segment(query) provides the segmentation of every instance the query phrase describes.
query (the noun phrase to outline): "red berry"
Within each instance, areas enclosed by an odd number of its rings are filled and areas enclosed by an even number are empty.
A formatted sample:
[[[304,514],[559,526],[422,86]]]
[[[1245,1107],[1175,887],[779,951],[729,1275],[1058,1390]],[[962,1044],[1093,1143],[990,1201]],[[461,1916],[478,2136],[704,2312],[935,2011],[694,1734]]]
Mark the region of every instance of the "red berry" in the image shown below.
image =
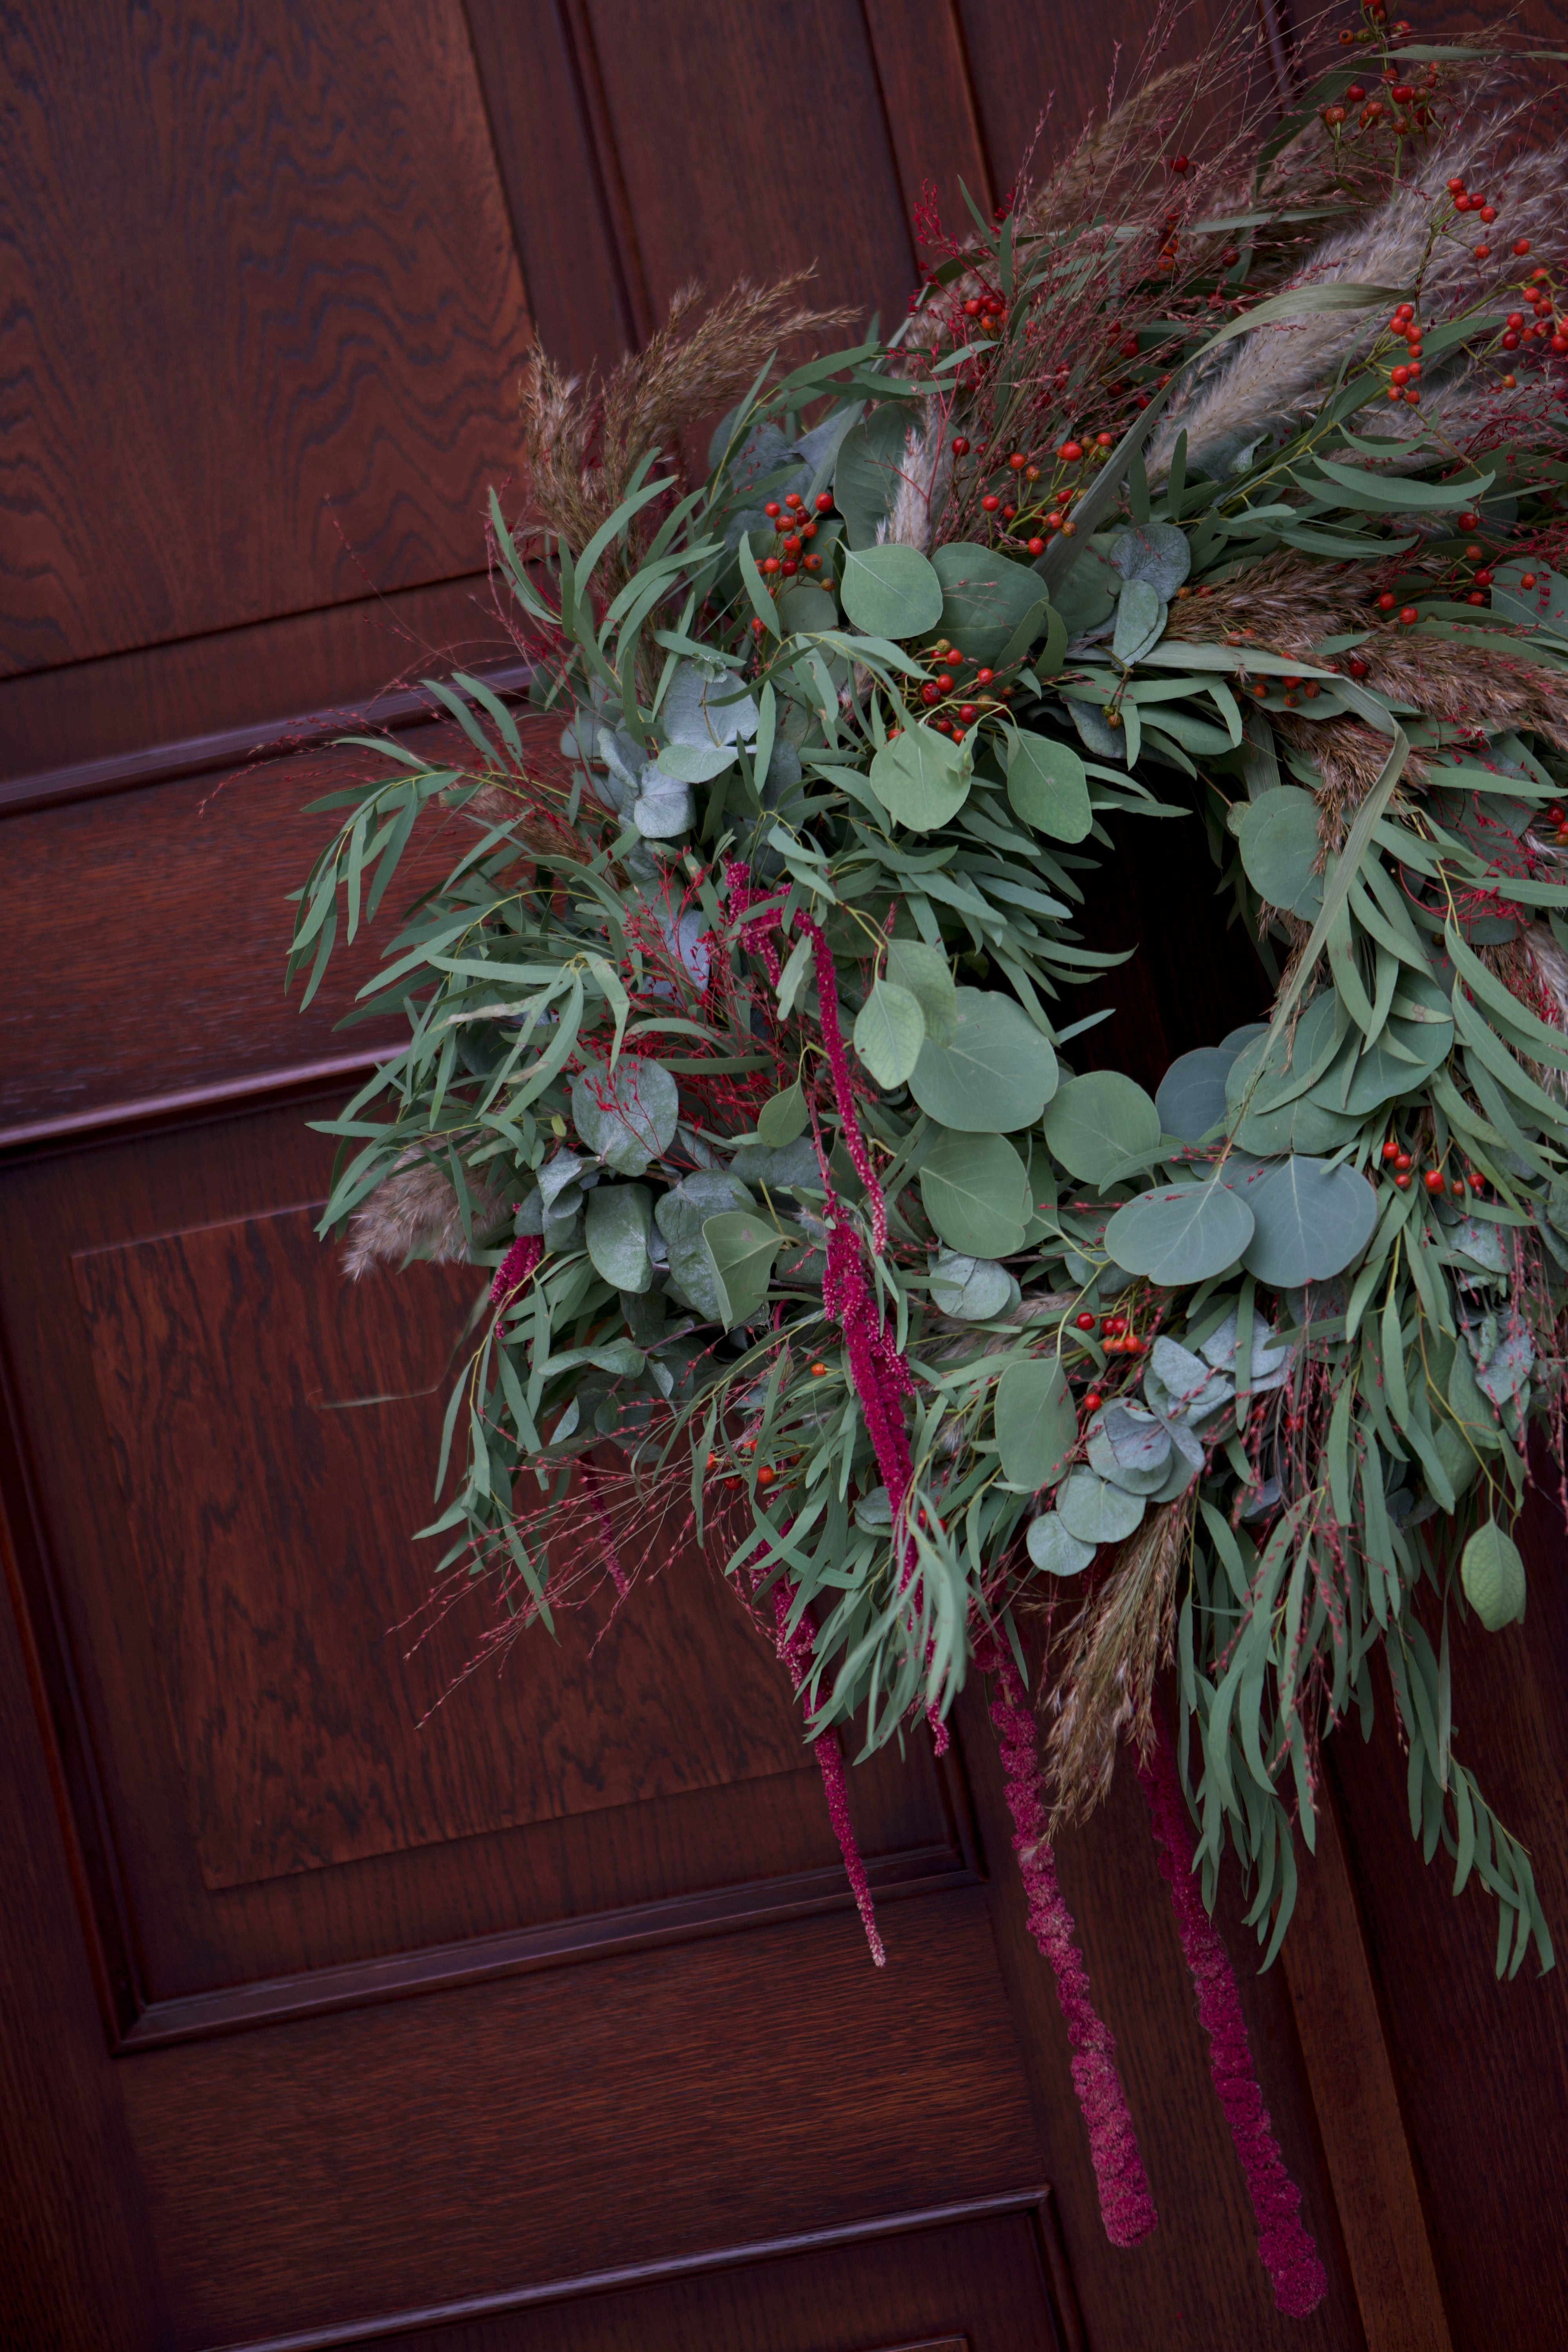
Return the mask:
[[[1464,184],[1461,178],[1454,177],[1448,180],[1447,184],[1449,193],[1457,196],[1464,194]]]
[[[1394,1181],[1397,1189],[1408,1189],[1412,1180],[1409,1172],[1402,1171],[1394,1175]]]
[[[1079,1314],[1076,1318],[1076,1328],[1081,1331],[1089,1332],[1094,1330],[1096,1318],[1092,1313],[1085,1311]]]
[[[1376,598],[1377,609],[1384,611],[1393,611],[1397,601],[1392,592],[1384,592]]]
[[[1510,331],[1504,333],[1500,339],[1501,348],[1507,351],[1514,351],[1520,347],[1521,338],[1519,333]]]
[[[1080,461],[1084,454],[1081,445],[1075,440],[1068,439],[1060,446],[1057,454],[1061,460],[1068,463],[1075,463]]]
[[[1399,617],[1400,623],[1405,625],[1414,625],[1419,618],[1417,608],[1412,605],[1407,605],[1400,609]]]
[[[1007,462],[1010,467],[1016,470],[1022,470],[1027,462],[1026,453],[1016,451],[1010,454]]]
[[[1494,576],[1490,570],[1484,568],[1477,571],[1475,577],[1476,585],[1479,588],[1489,587],[1492,584]]]
[[[783,549],[786,554],[798,555],[801,551],[801,539],[793,532],[784,537]]]
[[[1446,1181],[1439,1169],[1433,1169],[1426,1171],[1423,1181],[1427,1191],[1431,1194],[1441,1193],[1446,1188]]]
[[[1190,168],[1189,160],[1184,154],[1179,154],[1171,160],[1171,169],[1179,173],[1184,173]]]
[[[961,436],[954,438],[952,445],[953,454],[961,457],[969,453],[971,444],[967,437]]]
[[[952,691],[954,682],[952,673],[944,670],[939,674],[936,683],[942,693],[946,694]]]
[[[773,1483],[776,1475],[774,1468],[771,1465],[764,1465],[758,1469],[756,1482],[760,1488]]]
[[[1522,328],[1525,322],[1523,314],[1516,311],[1506,315],[1505,326],[1510,330],[1517,330]]]
[[[823,514],[829,513],[833,509],[834,500],[832,494],[823,491],[816,497],[815,505],[817,512]]]
[[[1474,257],[1479,261],[1484,261],[1489,258],[1490,253],[1489,246],[1483,244],[1477,246],[1474,249]]]
[[[716,1452],[710,1451],[707,1454],[706,1465],[708,1469],[711,1470],[719,1466],[720,1457]]]
[[[1395,1139],[1391,1138],[1385,1140],[1382,1148],[1382,1157],[1387,1162],[1397,1159],[1400,1150],[1400,1146]]]
[[[1479,513],[1474,511],[1461,512],[1458,519],[1458,528],[1465,532],[1473,531],[1479,527],[1481,519]]]
[[[1512,247],[1514,255],[1520,257],[1527,255],[1531,249],[1530,240],[1521,238],[1515,241]]]
[[[1471,1171],[1468,1176],[1468,1183],[1472,1192],[1479,1193],[1484,1191],[1486,1180],[1477,1171]]]
[[[921,689],[922,700],[929,706],[935,706],[942,698],[940,688],[933,683],[928,682]]]
[[[760,618],[754,618],[751,624],[751,631],[753,635],[760,637],[763,633],[764,625]]]
[[[779,572],[781,567],[779,559],[770,555],[764,559],[760,568],[764,574],[772,574]]]
[[[1396,1155],[1395,1162],[1396,1168],[1402,1171],[1409,1171],[1414,1166],[1413,1154],[1402,1149]]]
[[[809,1367],[809,1370],[812,1377],[821,1377],[826,1374],[828,1368],[826,1362],[818,1360],[812,1363]]]
[[[960,707],[958,715],[961,721],[966,726],[973,723],[979,715],[977,706],[966,703]]]
[[[1533,572],[1521,574],[1520,583],[1521,587],[1527,590],[1534,588],[1536,584],[1537,576]]]
[[[1451,1181],[1449,1189],[1454,1198],[1462,1200],[1466,1194],[1466,1184],[1462,1179],[1457,1178]]]
[[[1099,1411],[1103,1403],[1103,1398],[1099,1391],[1090,1390],[1082,1400],[1084,1409],[1089,1415]]]
[[[1037,537],[1031,537],[1027,543],[1027,551],[1031,557],[1037,557],[1045,551],[1046,541]]]
[[[768,501],[764,508],[764,513],[771,518],[777,518],[781,513],[781,507],[777,501]]]
[[[801,495],[794,491],[785,495],[784,505],[792,509],[800,509],[804,504],[804,500]]]
[[[1468,593],[1466,599],[1467,604],[1475,606],[1484,605],[1486,600],[1484,594],[1478,591],[1472,591]]]
[[[1352,677],[1357,679],[1364,678],[1369,674],[1369,666],[1365,659],[1353,654],[1349,657],[1346,667]]]
[[[987,494],[983,497],[981,503],[984,510],[988,513],[995,513],[1001,506],[1000,498],[994,494]]]

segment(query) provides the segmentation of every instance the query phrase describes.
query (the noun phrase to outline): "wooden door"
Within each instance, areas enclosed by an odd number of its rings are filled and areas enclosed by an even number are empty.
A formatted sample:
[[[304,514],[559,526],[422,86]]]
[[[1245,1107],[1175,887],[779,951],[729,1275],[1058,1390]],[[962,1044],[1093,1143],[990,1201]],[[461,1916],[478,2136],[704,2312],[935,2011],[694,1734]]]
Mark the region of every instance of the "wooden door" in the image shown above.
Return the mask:
[[[5,1069],[0,1074],[0,1472],[12,1601],[0,1641],[5,1902],[0,1907],[0,2341],[27,2347],[748,2347],[763,2352],[1024,2352],[1024,2347],[1482,2346],[1499,2271],[1453,2145],[1468,2077],[1441,2039],[1442,1986],[1479,1972],[1479,1914],[1444,1917],[1414,1966],[1403,1922],[1443,1906],[1352,1758],[1344,1821],[1303,1897],[1315,1958],[1258,1979],[1231,1898],[1225,1917],[1263,2089],[1330,2283],[1310,2320],[1275,2312],[1135,1783],[1059,1859],[1162,2218],[1138,2250],[1107,2246],[1049,1971],[1029,1936],[984,1696],[966,1693],[951,1755],[887,1755],[852,1775],[852,1801],[890,1958],[871,1968],[782,1671],[704,1562],[682,1552],[616,1622],[578,1621],[472,1675],[484,1608],[426,1622],[421,1523],[449,1357],[472,1285],[448,1269],[352,1286],[311,1235],[330,1150],[310,1127],[390,1040],[334,1025],[369,965],[352,957],[303,1019],[279,990],[288,904],[320,835],[305,805],[342,771],[326,740],[365,714],[429,740],[418,677],[457,658],[514,676],[481,568],[483,492],[512,467],[512,383],[532,328],[574,365],[643,336],[676,284],[819,258],[825,294],[901,307],[921,181],[995,192],[1053,80],[1061,121],[1100,89],[1121,16],[916,0],[667,6],[210,0],[161,11],[78,0],[7,30],[12,291],[2,311],[16,418],[0,699]],[[1467,2014],[1504,2100],[1545,2122],[1563,2051],[1556,1996],[1476,1983]],[[1255,979],[1220,937],[1175,1003],[1139,973],[1118,1017],[1128,1066],[1148,1066],[1231,1024]],[[1568,1848],[1549,1784],[1563,1658],[1519,1654],[1542,1730],[1514,1751],[1546,1897]],[[1182,838],[1158,871],[1100,906],[1157,957],[1163,897],[1209,890],[1202,840]],[[1554,2289],[1542,2266],[1510,2293],[1542,2342]],[[1494,2128],[1493,2157],[1522,2186],[1529,2161]]]

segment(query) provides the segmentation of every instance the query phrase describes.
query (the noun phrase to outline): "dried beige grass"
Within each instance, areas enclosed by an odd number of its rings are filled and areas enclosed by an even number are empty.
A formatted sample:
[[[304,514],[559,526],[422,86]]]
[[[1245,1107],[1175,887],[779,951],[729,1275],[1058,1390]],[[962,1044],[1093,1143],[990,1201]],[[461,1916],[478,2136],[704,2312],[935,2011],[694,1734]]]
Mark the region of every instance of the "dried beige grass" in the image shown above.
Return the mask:
[[[1054,1720],[1047,1746],[1053,1800],[1049,1833],[1087,1816],[1110,1790],[1120,1738],[1129,1733],[1143,1759],[1152,1752],[1155,1736],[1152,1707],[1155,1677],[1172,1662],[1178,1578],[1192,1523],[1193,1494],[1152,1512],[1138,1533],[1121,1549],[1110,1575],[1081,1609],[1067,1631],[1068,1658],[1048,1701]]]
[[[1568,142],[1511,152],[1533,102],[1528,97],[1502,98],[1489,81],[1463,106],[1412,177],[1396,187],[1377,208],[1321,242],[1287,284],[1295,287],[1353,281],[1418,294],[1423,313],[1468,302],[1500,300],[1519,275],[1510,245],[1517,236],[1529,238],[1537,263],[1561,265],[1568,256],[1568,213],[1560,193],[1568,175]],[[1148,461],[1152,479],[1168,471],[1177,433],[1186,431],[1190,463],[1208,469],[1305,414],[1346,358],[1369,346],[1383,325],[1381,310],[1368,312],[1327,312],[1268,326],[1241,339],[1233,354],[1158,430]],[[1491,262],[1482,267],[1463,235],[1442,236],[1427,251],[1433,201],[1451,174],[1484,186],[1500,218]]]
[[[467,1262],[471,1255],[457,1194],[443,1164],[416,1151],[388,1176],[352,1218],[342,1254],[343,1271],[356,1281],[378,1265],[401,1267],[413,1256],[438,1263]],[[507,1212],[503,1203],[470,1174],[474,1237],[501,1223]]]
[[[699,317],[706,291],[694,282],[675,295],[666,321],[643,349],[626,357],[605,379],[567,377],[542,352],[524,376],[521,408],[530,522],[580,550],[622,502],[637,463],[656,447],[677,474],[680,469],[679,436],[687,427],[742,398],[780,348],[852,322],[858,314],[849,309],[812,309],[798,298],[814,272],[804,268],[763,288],[742,279]],[[627,577],[637,558],[627,553]]]

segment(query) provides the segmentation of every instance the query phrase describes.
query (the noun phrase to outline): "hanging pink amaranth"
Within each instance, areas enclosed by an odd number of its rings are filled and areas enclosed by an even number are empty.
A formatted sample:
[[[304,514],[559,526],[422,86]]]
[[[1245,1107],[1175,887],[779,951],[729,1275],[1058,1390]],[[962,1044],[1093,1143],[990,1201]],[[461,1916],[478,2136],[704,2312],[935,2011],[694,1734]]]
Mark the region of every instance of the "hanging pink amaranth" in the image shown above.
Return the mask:
[[[1313,2241],[1300,2220],[1300,2192],[1285,2168],[1253,2069],[1237,1981],[1220,1936],[1206,1913],[1192,1867],[1194,1844],[1173,1751],[1158,1733],[1153,1752],[1139,1771],[1187,1964],[1196,1993],[1199,2018],[1209,2038],[1211,2075],[1242,2165],[1258,2226],[1259,2255],[1273,2284],[1277,2306],[1285,2315],[1306,2316],[1327,2293],[1327,2276]]]
[[[1123,2087],[1115,2063],[1115,2040],[1093,2006],[1087,1969],[1073,1938],[1074,1925],[1058,1882],[1041,1799],[1034,1720],[1020,1677],[1000,1640],[988,1639],[976,1647],[976,1665],[995,1678],[990,1711],[998,1739],[1031,1931],[1053,1972],[1073,2054],[1071,2071],[1087,2130],[1107,2238],[1118,2247],[1137,2244],[1157,2226],[1158,2218],[1141,2158]]]
[[[823,1780],[831,1821],[875,1966],[886,1966],[886,1953],[876,1924],[873,1898],[849,1814],[844,1764],[836,1731],[827,1727],[811,1743]],[[796,1591],[785,1578],[775,1587],[775,1647],[798,1689],[803,1686],[810,1665],[811,1639],[804,1614],[792,1633],[786,1630]]]

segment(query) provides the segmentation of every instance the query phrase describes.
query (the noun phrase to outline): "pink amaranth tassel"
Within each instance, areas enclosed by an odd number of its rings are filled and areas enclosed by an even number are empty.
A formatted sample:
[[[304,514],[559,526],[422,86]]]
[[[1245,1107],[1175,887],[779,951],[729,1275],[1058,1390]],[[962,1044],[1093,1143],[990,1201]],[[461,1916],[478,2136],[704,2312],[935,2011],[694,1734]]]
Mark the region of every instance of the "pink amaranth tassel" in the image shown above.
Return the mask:
[[[885,1252],[887,1240],[887,1211],[884,1197],[873,1168],[855,1113],[853,1084],[838,1022],[837,981],[832,954],[820,926],[802,913],[795,918],[799,927],[812,943],[824,1044],[834,1081],[846,1149],[867,1193],[871,1218],[873,1251],[879,1256]]]
[[[742,924],[741,938],[743,949],[760,958],[773,986],[776,990],[781,975],[780,959],[768,932],[778,929],[782,910],[776,904],[754,922]],[[750,906],[765,900],[768,893],[756,890],[752,885],[749,867],[741,860],[728,860],[723,868],[731,908],[736,915],[743,917]]]
[[[997,1683],[990,1711],[996,1730],[1032,1933],[1052,1969],[1073,2054],[1071,2072],[1087,2130],[1107,2238],[1118,2247],[1137,2244],[1156,2227],[1158,2219],[1139,2152],[1127,2101],[1114,2060],[1115,2040],[1094,2009],[1087,1970],[1073,1937],[1074,1925],[1058,1882],[1040,1797],[1035,1725],[1016,1668],[997,1640],[978,1646],[975,1663]]]
[[[538,1235],[524,1235],[517,1238],[510,1247],[496,1273],[490,1295],[492,1307],[504,1307],[514,1292],[525,1283],[538,1264],[542,1254],[542,1240]]]
[[[830,1728],[820,1733],[812,1743],[823,1780],[829,1814],[874,1963],[879,1968],[886,1966],[886,1954],[875,1920],[874,1903],[849,1813],[843,1760],[836,1732]],[[799,1688],[809,1671],[811,1641],[804,1615],[791,1634],[785,1632],[795,1590],[784,1578],[775,1589],[775,1648]]]
[[[1209,2038],[1211,2075],[1242,2165],[1258,2226],[1259,2255],[1273,2284],[1277,2306],[1287,2316],[1307,2316],[1328,2291],[1326,2274],[1313,2241],[1300,2220],[1300,2192],[1284,2166],[1256,2079],[1235,1974],[1219,1935],[1206,1913],[1192,1866],[1194,1844],[1173,1751],[1159,1736],[1152,1755],[1139,1771],[1187,1964],[1196,1993],[1199,2018]]]

